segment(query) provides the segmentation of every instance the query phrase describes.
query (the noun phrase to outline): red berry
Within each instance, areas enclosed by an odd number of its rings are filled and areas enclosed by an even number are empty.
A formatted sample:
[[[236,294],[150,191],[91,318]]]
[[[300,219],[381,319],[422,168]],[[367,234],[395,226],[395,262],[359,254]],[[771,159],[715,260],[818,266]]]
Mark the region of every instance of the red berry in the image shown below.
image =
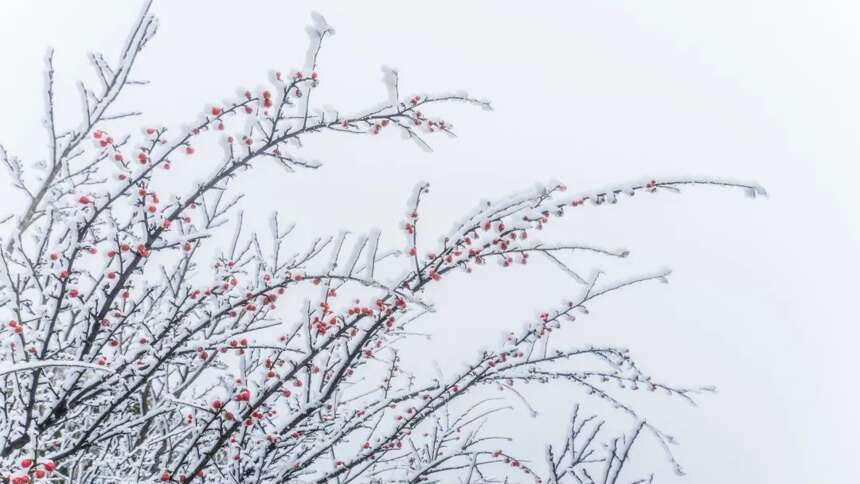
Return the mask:
[[[48,461],[43,464],[45,469],[49,472],[53,472],[55,468],[55,463],[51,461]]]
[[[220,107],[213,107],[211,110],[212,115],[214,116],[218,116],[222,112]]]
[[[163,472],[160,478],[160,479],[162,482],[166,482],[170,480],[170,475],[167,471]]]
[[[31,459],[26,458],[21,460],[20,464],[22,468],[29,468],[32,464],[33,463],[32,459]]]
[[[90,203],[90,201],[91,201],[89,197],[85,195],[82,195],[79,199],[79,201],[80,203],[85,205]]]
[[[190,146],[187,146],[185,149],[186,154],[190,155],[194,153],[194,148]]]

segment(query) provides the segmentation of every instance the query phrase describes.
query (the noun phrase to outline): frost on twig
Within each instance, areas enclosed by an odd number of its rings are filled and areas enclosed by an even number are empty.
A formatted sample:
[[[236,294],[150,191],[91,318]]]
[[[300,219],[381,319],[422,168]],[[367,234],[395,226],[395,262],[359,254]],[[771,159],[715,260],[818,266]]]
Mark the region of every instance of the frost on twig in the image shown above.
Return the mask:
[[[303,69],[275,73],[268,87],[207,107],[177,133],[162,126],[143,126],[139,133],[121,133],[115,120],[136,114],[112,109],[127,87],[144,83],[132,76],[135,62],[157,29],[147,3],[115,60],[98,53],[89,57],[100,83],[81,87],[83,111],[78,124],[65,130],[55,124],[52,54],[47,57],[45,125],[49,136],[47,161],[30,177],[26,165],[0,147],[0,157],[11,185],[29,195],[25,209],[6,218],[0,257],[0,386],[0,477],[17,484],[50,477],[51,482],[456,482],[485,483],[518,480],[616,483],[641,431],[651,432],[678,470],[669,448],[672,439],[643,418],[624,398],[627,391],[658,392],[690,404],[711,388],[677,386],[654,379],[639,366],[625,347],[569,345],[571,324],[595,300],[637,285],[666,280],[666,271],[613,283],[581,276],[581,253],[623,259],[629,252],[577,242],[546,243],[535,239],[542,229],[584,204],[614,202],[620,194],[672,191],[691,185],[713,185],[763,193],[756,185],[710,180],[656,180],[572,197],[556,182],[482,204],[462,217],[446,235],[422,234],[421,214],[430,192],[427,182],[415,187],[402,226],[407,241],[387,248],[380,233],[321,235],[302,245],[274,213],[265,237],[247,226],[234,181],[268,159],[289,172],[321,166],[298,155],[307,136],[350,134],[374,137],[393,130],[427,148],[433,133],[453,134],[453,124],[431,112],[454,101],[489,109],[489,102],[460,93],[403,95],[396,71],[387,70],[388,98],[354,115],[314,107],[321,82],[321,49],[334,31],[319,14],[313,17],[310,49]],[[423,335],[412,327],[434,309],[426,294],[431,288],[495,262],[500,268],[529,262],[537,254],[578,282],[573,299],[543,310],[518,331],[508,331],[498,345],[478,349],[461,372],[424,380],[402,361],[403,342]],[[636,423],[632,432],[606,441],[611,453],[593,451],[598,425],[573,424],[564,448],[546,448],[546,466],[515,457],[511,436],[494,434],[489,423],[513,406],[537,413],[540,406],[519,390],[523,384],[550,384],[569,389],[584,399],[606,403]],[[191,162],[199,145],[212,142],[213,132],[225,153],[207,177],[187,184],[182,196],[164,196],[165,181],[174,165]],[[481,388],[501,389],[502,399],[484,398]]]

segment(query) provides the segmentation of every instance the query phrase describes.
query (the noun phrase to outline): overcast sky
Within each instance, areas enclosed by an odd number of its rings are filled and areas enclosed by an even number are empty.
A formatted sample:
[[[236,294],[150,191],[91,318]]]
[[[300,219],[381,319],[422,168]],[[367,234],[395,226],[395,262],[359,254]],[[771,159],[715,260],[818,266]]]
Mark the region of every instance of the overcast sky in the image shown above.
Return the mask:
[[[860,264],[860,197],[856,188],[860,151],[860,4],[851,0],[591,1],[469,2],[441,0],[422,2],[155,0],[161,29],[138,65],[138,74],[152,82],[125,99],[125,105],[145,111],[141,122],[176,126],[199,115],[206,104],[222,102],[242,88],[263,86],[269,70],[301,67],[308,39],[303,30],[312,9],[321,12],[338,31],[321,56],[319,101],[352,112],[386,99],[379,66],[398,68],[404,93],[463,90],[494,101],[493,113],[458,105],[439,112],[455,124],[459,138],[432,138],[433,154],[396,137],[325,137],[308,142],[301,155],[324,162],[320,171],[290,175],[268,167],[239,182],[248,193],[244,208],[258,224],[275,208],[307,234],[380,228],[389,247],[404,245],[398,229],[412,185],[423,179],[432,183],[423,223],[425,234],[442,233],[477,202],[557,178],[574,191],[585,191],[657,177],[720,177],[761,183],[771,196],[752,200],[733,190],[694,189],[626,200],[614,206],[585,208],[570,215],[544,237],[628,248],[632,256],[621,263],[583,259],[581,269],[601,268],[614,280],[671,266],[671,284],[639,287],[594,304],[570,342],[608,342],[627,346],[651,374],[680,385],[716,384],[720,393],[704,396],[696,409],[667,397],[640,402],[647,418],[680,440],[676,453],[689,477],[675,478],[653,441],[644,441],[631,470],[655,469],[658,482],[731,483],[830,483],[856,480],[858,343],[857,274]],[[140,2],[92,1],[2,1],[0,5],[0,143],[29,162],[45,157],[41,88],[44,52],[54,46],[61,122],[73,123],[79,107],[73,81],[92,78],[84,55],[93,49],[115,56]],[[422,325],[437,341],[411,356],[415,365],[437,360],[446,369],[473,355],[477,340],[491,343],[501,330],[519,328],[523,321],[579,289],[573,281],[546,264],[508,272],[490,268],[431,293],[440,310]],[[574,401],[610,417],[612,413],[580,392],[561,386],[532,400],[540,415],[533,420],[521,405],[503,419],[520,453],[540,459],[544,441],[556,441]]]

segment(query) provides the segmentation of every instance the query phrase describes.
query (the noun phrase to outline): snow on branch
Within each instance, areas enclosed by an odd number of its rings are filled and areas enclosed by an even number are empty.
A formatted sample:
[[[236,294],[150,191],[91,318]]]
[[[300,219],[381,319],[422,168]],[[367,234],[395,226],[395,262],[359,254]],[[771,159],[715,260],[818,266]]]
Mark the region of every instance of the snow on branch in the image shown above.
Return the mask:
[[[245,226],[241,196],[232,182],[263,162],[276,162],[288,172],[321,166],[298,155],[307,136],[350,134],[373,137],[394,130],[425,148],[432,133],[454,134],[451,122],[431,113],[454,101],[489,109],[489,102],[460,93],[403,95],[397,71],[386,70],[389,98],[352,116],[313,107],[321,83],[322,49],[334,31],[319,14],[313,17],[310,49],[303,69],[276,73],[268,87],[204,108],[177,134],[163,126],[143,126],[139,133],[123,133],[114,121],[138,114],[113,110],[129,86],[141,84],[134,65],[158,27],[147,2],[115,59],[95,52],[89,59],[99,78],[98,86],[80,85],[83,112],[76,126],[64,129],[55,123],[52,52],[46,59],[45,121],[49,151],[46,163],[31,174],[22,162],[0,147],[10,186],[27,193],[27,207],[5,219],[0,264],[0,477],[16,484],[35,481],[88,483],[125,482],[457,482],[485,483],[527,479],[537,482],[617,482],[641,431],[650,432],[667,451],[673,441],[626,402],[624,391],[655,391],[691,404],[711,388],[678,386],[656,380],[639,367],[627,349],[610,346],[571,347],[566,335],[593,300],[642,283],[667,280],[668,271],[608,284],[575,271],[581,253],[623,259],[629,252],[580,242],[541,242],[534,235],[572,207],[615,201],[620,194],[672,191],[691,185],[711,185],[764,193],[757,185],[707,180],[653,181],[571,197],[558,182],[478,205],[440,239],[422,234],[421,213],[431,189],[427,183],[417,184],[402,224],[406,245],[386,248],[380,233],[321,235],[302,248],[292,238],[293,227],[272,216],[266,237]],[[436,286],[495,262],[501,267],[527,263],[537,254],[578,282],[579,297],[539,313],[519,331],[508,330],[499,345],[478,350],[463,372],[426,380],[402,360],[403,342],[420,336],[411,327],[434,308],[425,295]],[[489,423],[512,407],[540,408],[518,390],[525,383],[566,385],[584,400],[608,403],[635,423],[632,432],[606,440],[608,453],[595,447],[602,423],[592,417],[581,420],[577,407],[565,445],[546,448],[546,462],[531,463],[515,456],[511,436],[494,434]],[[187,184],[182,196],[164,196],[165,173],[194,157],[198,147],[214,140],[225,148],[223,157],[207,178]],[[479,388],[500,388],[503,399],[485,398]]]

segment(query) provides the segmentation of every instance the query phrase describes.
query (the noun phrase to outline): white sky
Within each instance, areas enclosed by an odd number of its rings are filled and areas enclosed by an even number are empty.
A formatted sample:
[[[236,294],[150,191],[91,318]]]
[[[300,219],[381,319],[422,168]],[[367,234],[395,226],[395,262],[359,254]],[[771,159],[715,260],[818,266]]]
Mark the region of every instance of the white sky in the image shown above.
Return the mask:
[[[681,440],[676,454],[690,475],[677,479],[646,440],[632,469],[654,468],[659,482],[732,483],[807,483],[848,482],[857,453],[857,348],[856,274],[860,268],[857,177],[860,139],[860,4],[852,1],[799,0],[490,2],[212,1],[159,2],[153,7],[162,24],[136,71],[153,83],[135,90],[126,105],[145,110],[144,122],[175,126],[198,115],[204,105],[230,98],[238,88],[263,85],[268,71],[301,66],[307,42],[303,29],[313,8],[339,30],[322,53],[320,101],[351,112],[385,98],[379,66],[398,67],[404,92],[464,90],[494,100],[494,113],[454,105],[444,113],[458,127],[458,139],[436,138],[432,155],[396,138],[328,137],[308,142],[302,156],[325,162],[321,171],[287,176],[268,168],[239,183],[248,193],[245,208],[259,223],[275,208],[310,234],[381,227],[388,245],[403,244],[397,228],[414,182],[428,179],[434,187],[425,207],[424,234],[441,233],[481,198],[499,196],[552,179],[563,180],[576,192],[652,177],[725,177],[764,184],[771,197],[752,201],[737,192],[702,189],[627,200],[617,206],[586,208],[569,216],[545,237],[629,248],[633,255],[621,264],[598,261],[611,277],[619,278],[667,266],[674,268],[671,284],[637,288],[596,304],[570,342],[610,342],[628,346],[651,374],[677,384],[715,384],[721,390],[693,409],[669,398],[641,402],[649,419]],[[28,162],[45,156],[41,116],[42,62],[47,46],[54,46],[62,119],[74,121],[78,104],[73,80],[91,77],[84,54],[96,48],[113,57],[138,9],[138,2],[80,1],[0,2],[0,142]],[[423,325],[436,335],[435,351],[413,352],[414,362],[456,362],[471,356],[476,340],[489,340],[577,290],[572,281],[543,264],[507,273],[490,267],[432,293],[441,310]],[[533,402],[542,415],[533,421],[520,406],[504,419],[520,453],[538,457],[546,440],[555,441],[574,400],[601,412],[601,405],[566,387],[556,387]]]

